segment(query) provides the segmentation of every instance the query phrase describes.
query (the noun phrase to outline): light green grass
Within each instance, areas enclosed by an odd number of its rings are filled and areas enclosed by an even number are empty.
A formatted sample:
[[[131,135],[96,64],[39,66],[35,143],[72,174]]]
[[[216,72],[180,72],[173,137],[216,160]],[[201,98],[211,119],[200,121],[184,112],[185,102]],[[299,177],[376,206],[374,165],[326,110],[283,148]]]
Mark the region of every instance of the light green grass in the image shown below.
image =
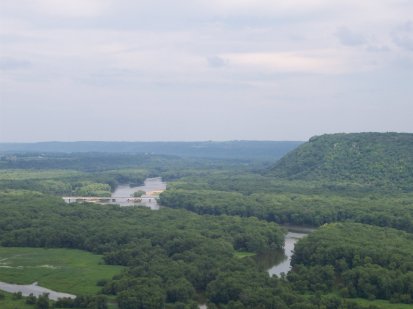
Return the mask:
[[[36,180],[55,179],[59,179],[71,177],[84,175],[84,173],[78,171],[70,170],[59,170],[55,169],[47,170],[31,170],[23,169],[25,170],[20,169],[16,170],[10,169],[1,170],[0,176],[0,180]]]
[[[64,292],[79,295],[95,294],[101,289],[95,283],[101,279],[110,279],[115,275],[121,272],[124,267],[118,266],[104,265],[101,256],[92,254],[84,251],[71,249],[53,249],[31,248],[10,248],[0,247],[0,281],[19,284],[30,284],[37,281],[40,286],[60,292]]]
[[[256,254],[254,253],[242,251],[236,251],[235,253],[235,257],[238,258],[244,258],[250,256],[255,256]]]

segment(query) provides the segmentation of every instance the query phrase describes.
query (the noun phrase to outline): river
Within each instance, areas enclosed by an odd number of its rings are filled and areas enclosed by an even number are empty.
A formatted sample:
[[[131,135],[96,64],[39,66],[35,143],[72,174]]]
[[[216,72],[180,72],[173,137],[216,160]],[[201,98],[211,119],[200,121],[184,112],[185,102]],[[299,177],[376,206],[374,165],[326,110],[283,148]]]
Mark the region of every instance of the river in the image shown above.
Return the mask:
[[[309,233],[289,232],[288,232],[285,238],[284,252],[281,252],[282,256],[278,262],[279,263],[275,265],[268,269],[268,272],[270,276],[276,275],[279,276],[283,273],[287,274],[290,271],[291,267],[291,259],[293,255],[296,242],[301,238],[305,237]]]
[[[138,186],[132,187],[129,185],[119,185],[111,195],[111,197],[79,197],[71,196],[63,197],[63,200],[67,203],[86,202],[90,202],[100,204],[116,204],[122,206],[145,206],[150,208],[153,210],[158,210],[160,206],[157,201],[160,193],[166,190],[166,183],[162,181],[162,177],[158,177],[154,178],[147,178],[142,186]],[[138,191],[143,191],[146,193],[139,197],[133,197],[133,194]]]
[[[157,177],[155,178],[147,178],[144,182],[143,186],[132,187],[128,185],[122,185],[118,186],[111,196],[112,201],[114,198],[116,201],[110,203],[118,204],[121,206],[127,206],[140,205],[148,207],[154,210],[158,210],[160,207],[157,201],[160,193],[166,189],[166,183],[162,181],[162,177]],[[143,191],[146,193],[140,197],[138,202],[135,200],[130,198],[136,191]]]
[[[276,275],[279,276],[283,273],[287,274],[291,268],[291,259],[293,255],[294,251],[294,247],[298,240],[304,237],[313,231],[314,229],[310,228],[295,226],[287,226],[288,233],[286,234],[285,241],[284,250],[271,251],[258,255],[256,258],[257,263],[263,267],[266,268],[269,275],[272,276]],[[206,309],[208,308],[206,304],[199,304],[198,307],[200,309]]]
[[[294,247],[298,240],[304,237],[310,233],[313,229],[298,227],[293,227],[289,226],[285,228],[287,228],[288,232],[285,237],[285,241],[284,250],[274,250],[259,254],[256,258],[257,263],[262,267],[267,270],[270,276],[276,275],[279,276],[283,273],[287,274],[291,268],[291,259],[294,253]]]
[[[11,293],[14,293],[21,292],[23,296],[28,296],[32,294],[37,297],[45,293],[49,294],[49,299],[53,300],[57,300],[59,298],[74,298],[77,296],[70,294],[57,292],[37,285],[37,282],[34,283],[29,285],[23,285],[11,284],[3,282],[0,282],[0,290]]]

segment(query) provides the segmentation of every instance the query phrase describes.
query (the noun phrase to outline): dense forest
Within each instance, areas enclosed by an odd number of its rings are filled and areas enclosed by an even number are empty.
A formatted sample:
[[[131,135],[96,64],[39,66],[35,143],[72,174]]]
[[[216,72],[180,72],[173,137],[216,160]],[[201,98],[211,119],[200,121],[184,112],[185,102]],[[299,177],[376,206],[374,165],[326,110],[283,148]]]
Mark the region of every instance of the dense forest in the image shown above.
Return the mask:
[[[326,225],[311,234],[296,245],[292,262],[294,270],[288,274],[288,278],[295,288],[304,291],[320,291],[324,292],[336,290],[344,297],[359,297],[371,299],[385,299],[395,302],[413,303],[413,235],[393,229],[376,227],[370,225],[334,223]],[[324,276],[324,282],[320,282],[317,276]]]
[[[110,282],[104,284],[102,292],[108,294],[116,294],[121,308],[135,308],[133,304],[138,297],[142,303],[152,303],[154,308],[162,308],[165,302],[194,302],[195,291],[205,291],[211,282],[228,267],[243,268],[245,262],[235,257],[235,251],[257,252],[283,247],[283,230],[274,224],[260,223],[254,218],[242,219],[238,217],[201,217],[187,212],[164,209],[160,211],[152,211],[148,209],[87,204],[66,204],[60,199],[47,196],[39,193],[19,191],[7,191],[0,194],[0,245],[5,246],[39,247],[50,248],[75,248],[103,254],[105,263],[128,266],[129,270]]]
[[[369,195],[365,197],[350,197],[322,194],[308,194],[286,193],[273,194],[269,193],[255,193],[248,196],[238,192],[228,191],[171,189],[162,193],[160,199],[162,204],[169,207],[186,209],[200,214],[219,215],[236,215],[244,217],[256,217],[268,221],[283,224],[303,225],[316,227],[327,223],[341,221],[351,221],[396,228],[407,231],[413,232],[413,194],[398,196],[385,196]]]
[[[317,179],[340,180],[366,183],[372,183],[380,185],[395,185],[405,190],[411,191],[413,187],[413,134],[404,133],[356,133],[352,134],[336,134],[317,136],[312,138],[307,142],[279,160],[271,170],[272,176],[288,179],[302,179],[313,180]]]
[[[5,246],[15,246],[53,248],[76,248],[102,254],[106,263],[127,266],[127,270],[108,281],[101,281],[97,283],[102,287],[101,294],[91,298],[82,296],[75,300],[64,299],[55,303],[56,307],[88,306],[102,303],[98,300],[115,295],[120,308],[196,308],[201,294],[206,296],[209,308],[258,308],[337,308],[332,306],[337,304],[342,308],[365,308],[357,303],[330,295],[311,297],[295,290],[293,284],[282,278],[271,277],[249,257],[239,258],[236,253],[246,251],[256,253],[281,247],[285,231],[273,223],[266,223],[257,219],[225,216],[199,216],[186,211],[163,209],[158,212],[143,208],[110,206],[89,204],[65,204],[59,199],[39,193],[26,191],[5,191],[0,196],[0,245]]]
[[[204,302],[210,308],[282,308],[304,309],[413,308],[413,254],[412,135],[391,133],[364,133],[327,135],[313,138],[288,154],[279,161],[248,157],[269,144],[257,145],[240,156],[217,158],[213,151],[203,153],[210,158],[172,156],[168,154],[112,153],[81,153],[5,152],[0,155],[0,245],[4,248],[18,247],[79,249],[101,255],[105,264],[124,266],[124,270],[110,279],[98,280],[99,294],[78,295],[75,300],[63,299],[49,304],[59,308],[104,308],[117,306],[121,309],[148,308],[196,308]],[[108,196],[121,184],[141,185],[146,178],[159,176],[168,182],[167,190],[160,195],[161,210],[155,211],[140,207],[124,207],[83,203],[64,204],[61,195]],[[297,243],[290,273],[270,278],[265,267],[257,262],[257,255],[274,252],[283,247],[286,229],[277,224],[319,227]],[[19,304],[19,297],[0,294],[0,302],[10,301]],[[28,298],[30,308],[34,308],[39,300]]]

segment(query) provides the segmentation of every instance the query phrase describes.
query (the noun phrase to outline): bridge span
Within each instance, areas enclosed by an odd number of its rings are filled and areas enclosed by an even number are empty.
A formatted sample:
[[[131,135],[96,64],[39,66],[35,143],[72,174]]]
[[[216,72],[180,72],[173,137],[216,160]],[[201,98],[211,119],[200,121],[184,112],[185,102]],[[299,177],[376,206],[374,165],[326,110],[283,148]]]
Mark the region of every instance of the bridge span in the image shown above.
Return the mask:
[[[125,203],[125,202],[129,203],[133,203],[148,202],[156,201],[157,196],[151,196],[133,197],[127,196],[129,197],[95,197],[91,196],[87,197],[75,196],[70,196],[68,197],[62,197],[65,202],[68,203],[84,202],[101,203],[115,203],[120,202]]]

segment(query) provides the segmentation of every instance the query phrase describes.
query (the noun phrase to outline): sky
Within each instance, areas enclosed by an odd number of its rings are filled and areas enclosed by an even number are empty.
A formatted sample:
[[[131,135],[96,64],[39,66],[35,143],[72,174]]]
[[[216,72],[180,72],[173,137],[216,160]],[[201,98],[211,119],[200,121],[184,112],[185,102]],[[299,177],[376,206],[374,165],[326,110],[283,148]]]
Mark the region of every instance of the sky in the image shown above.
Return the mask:
[[[326,133],[380,131],[413,132],[413,0],[190,0],[0,0],[0,142],[73,141],[85,140],[110,141],[288,140],[306,140],[312,136]]]

